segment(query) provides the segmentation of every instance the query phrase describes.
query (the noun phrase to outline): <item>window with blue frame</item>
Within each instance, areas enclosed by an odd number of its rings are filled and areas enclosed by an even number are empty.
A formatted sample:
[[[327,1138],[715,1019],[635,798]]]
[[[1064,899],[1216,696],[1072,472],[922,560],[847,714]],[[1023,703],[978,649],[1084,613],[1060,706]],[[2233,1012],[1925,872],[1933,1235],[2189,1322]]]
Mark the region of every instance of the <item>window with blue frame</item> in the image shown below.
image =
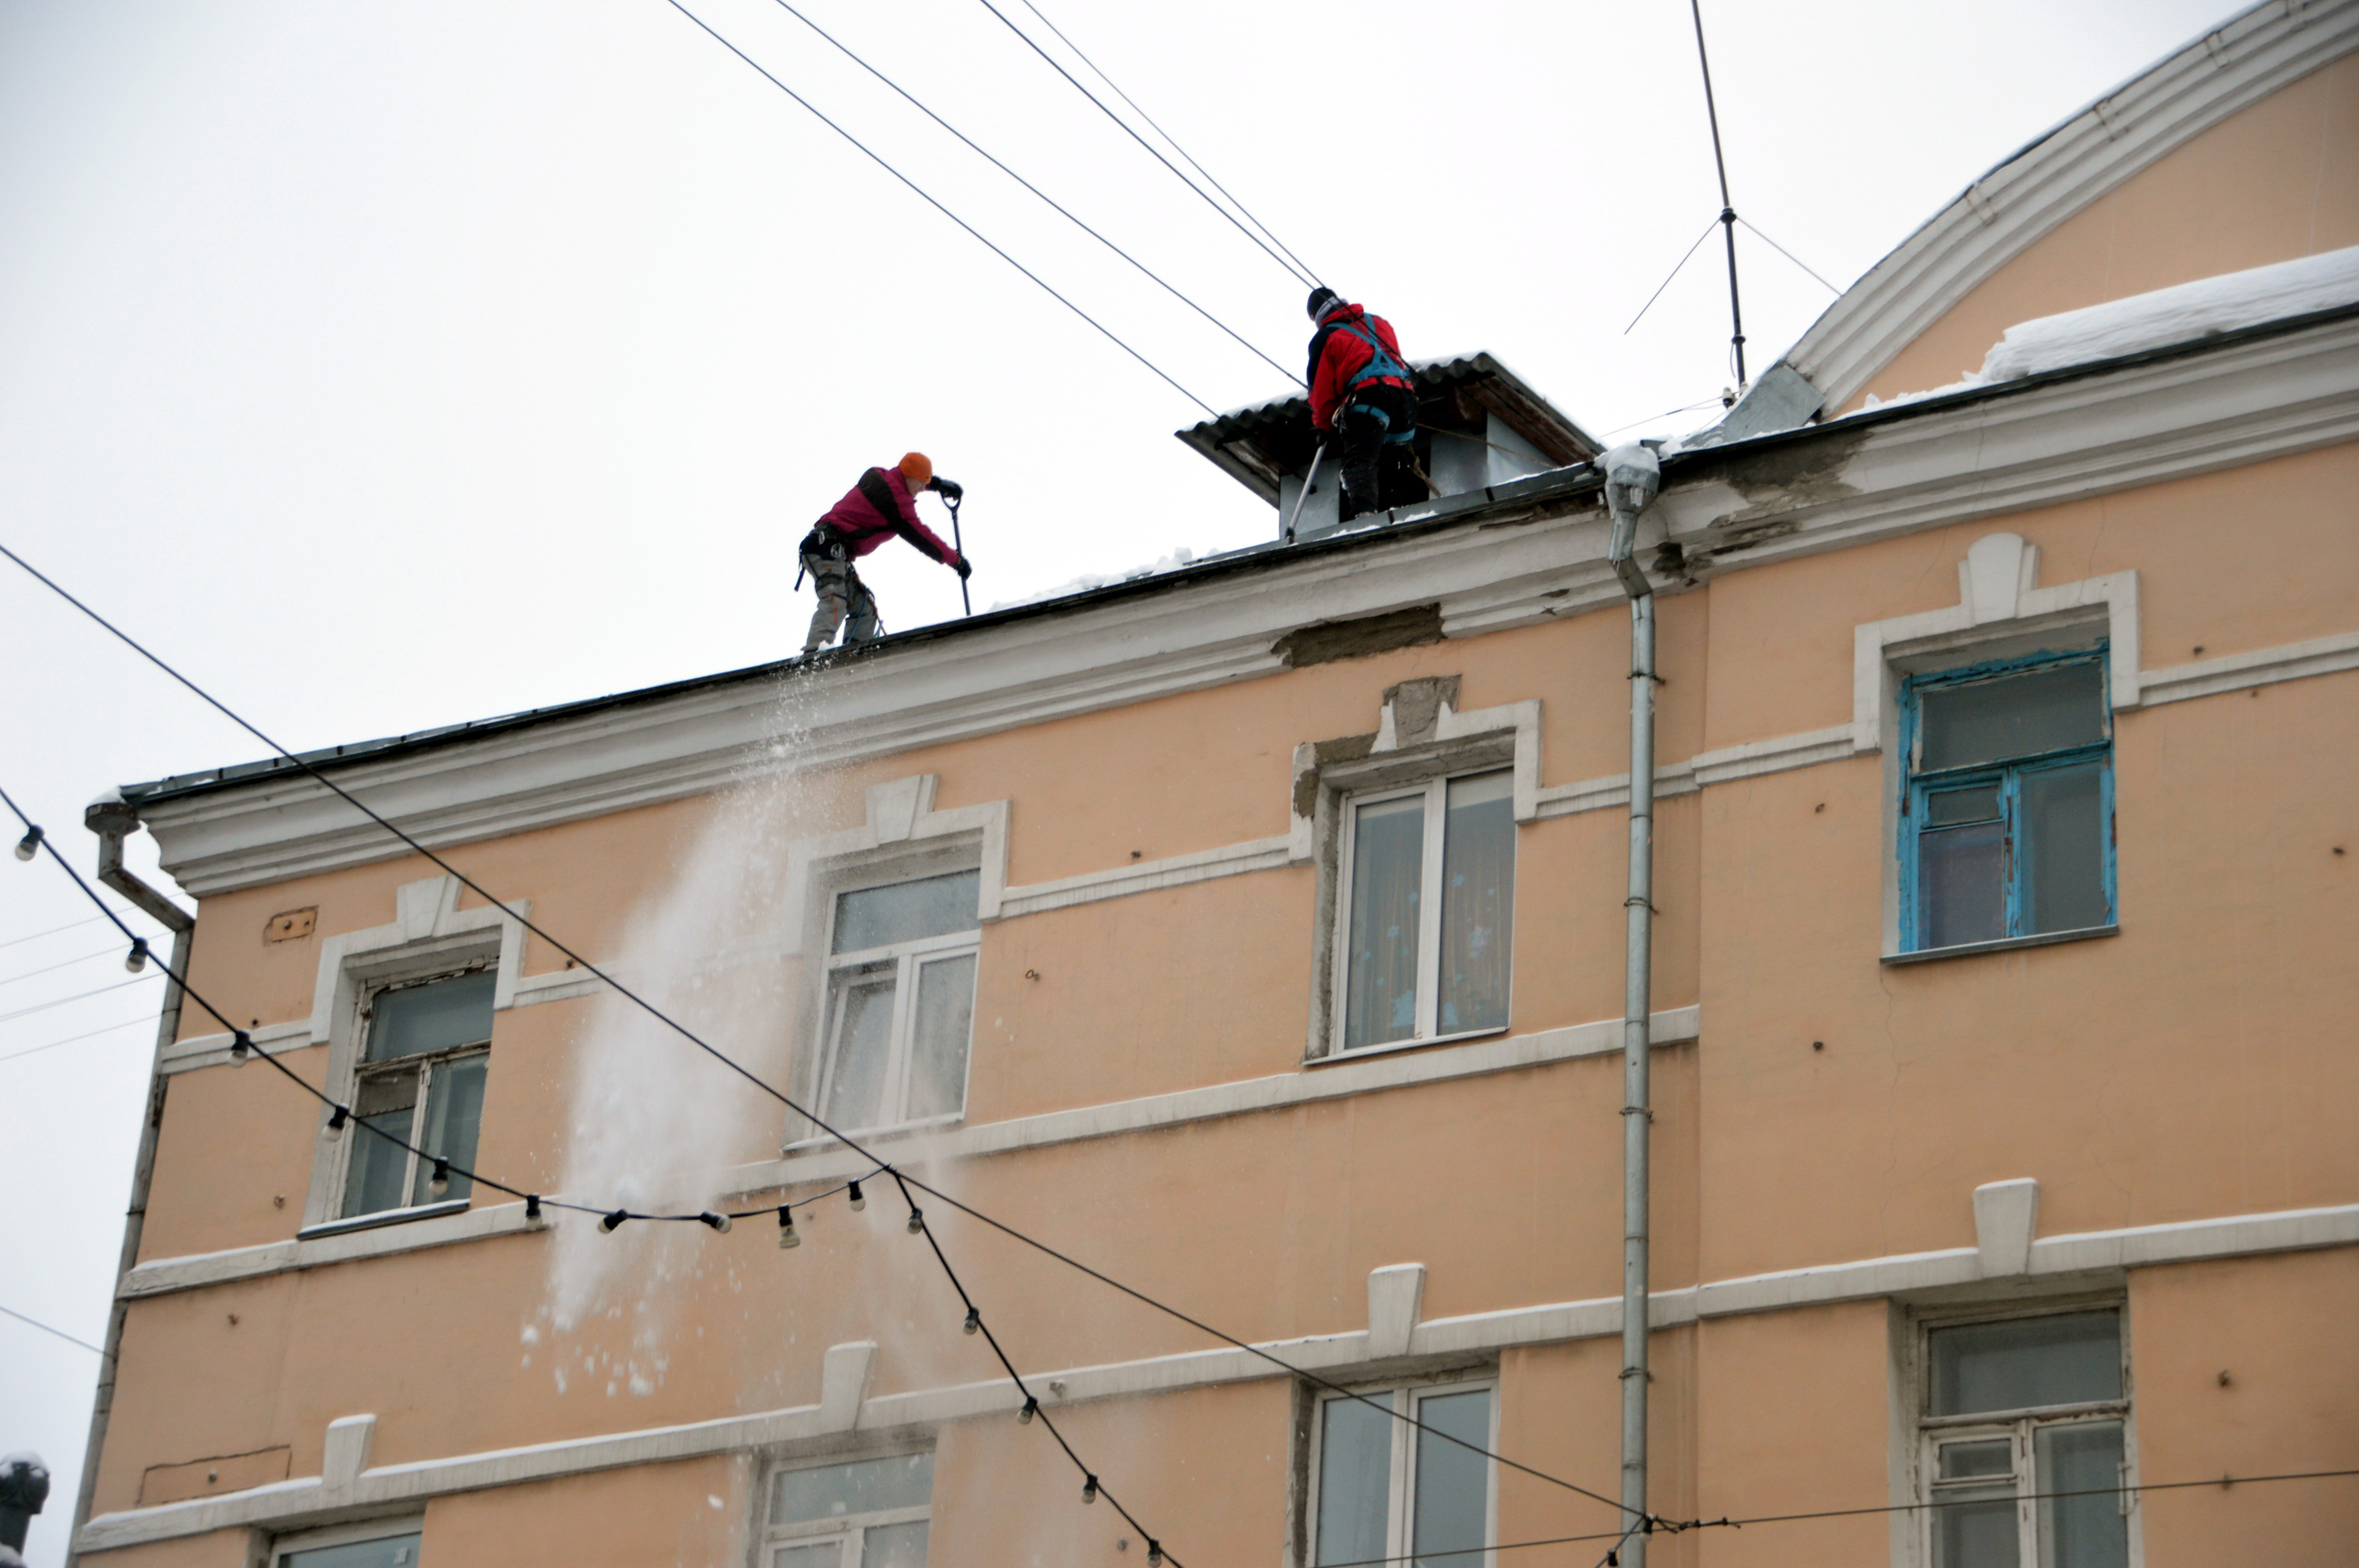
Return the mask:
[[[2083,652],[2049,654],[1908,677],[1901,701],[1908,775],[1901,826],[1902,948],[1916,951],[2111,926],[2115,923],[2110,715],[2104,645]]]

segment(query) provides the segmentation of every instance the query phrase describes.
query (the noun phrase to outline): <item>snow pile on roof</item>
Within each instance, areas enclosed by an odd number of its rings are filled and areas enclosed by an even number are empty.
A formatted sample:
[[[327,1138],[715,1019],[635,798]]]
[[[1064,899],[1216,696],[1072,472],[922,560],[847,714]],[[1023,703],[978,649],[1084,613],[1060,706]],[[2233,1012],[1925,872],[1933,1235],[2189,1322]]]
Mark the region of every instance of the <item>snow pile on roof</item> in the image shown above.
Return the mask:
[[[2359,302],[2359,246],[2205,279],[2011,326],[1985,358],[1980,379],[1985,384],[2169,345]]]
[[[1201,556],[1182,546],[1149,564],[1110,574],[1086,574],[1060,585],[1020,597],[996,601],[988,608],[993,611],[1018,608],[1175,571],[1220,552],[1210,552]]]

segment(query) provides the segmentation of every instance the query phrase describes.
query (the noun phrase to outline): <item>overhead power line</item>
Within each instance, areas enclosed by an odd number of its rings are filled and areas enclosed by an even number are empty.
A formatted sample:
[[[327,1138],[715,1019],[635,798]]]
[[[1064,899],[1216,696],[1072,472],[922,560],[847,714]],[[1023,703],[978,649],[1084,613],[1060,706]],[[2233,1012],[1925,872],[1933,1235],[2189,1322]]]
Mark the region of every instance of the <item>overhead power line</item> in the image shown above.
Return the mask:
[[[102,1348],[10,1308],[0,1306],[0,1314],[48,1334],[105,1357],[108,1354]]]
[[[5,948],[90,925],[106,917],[103,914],[82,920],[71,922],[39,932],[34,933],[0,942],[0,948]]]
[[[1236,198],[1216,180],[1184,147],[1099,67],[1030,0],[1024,0],[1025,5],[1102,81],[1169,144],[1184,160],[1305,273],[1314,284],[1323,284],[1323,280]]]
[[[0,1065],[138,1025],[153,1025],[158,1022],[151,1017],[140,1016],[80,1034],[0,1056]]]
[[[1115,243],[976,143],[873,65],[825,30],[786,0],[775,0],[777,5],[982,157],[1139,272],[1274,369],[1299,383],[1299,377]]]
[[[505,908],[507,903],[343,788],[310,761],[298,756],[9,548],[0,545],[0,555],[290,764],[489,903]],[[1468,1451],[1620,1510],[1618,1500],[1518,1463],[1437,1428],[1251,1345],[1082,1263],[912,1177],[908,1181],[965,1213],[1175,1319],[1331,1391],[1361,1401],[1396,1420]],[[511,917],[582,971],[759,1090],[884,1172],[894,1167],[615,979],[531,919],[521,914]],[[45,838],[40,843],[93,902],[105,905]],[[335,1102],[266,1054],[265,1059],[324,1104]],[[486,1185],[530,1199],[531,1195],[487,1179]],[[0,799],[30,827],[30,822],[1,791]],[[228,1021],[190,990],[189,995],[224,1023]],[[702,1216],[642,1217],[624,1213],[623,1217],[706,1218]],[[246,1038],[232,1025],[234,1040]]]
[[[150,981],[158,978],[151,973],[32,1006],[0,1014],[0,1024],[43,1011]]]
[[[979,2],[1071,85],[1199,197],[1299,282],[1317,286],[1318,278],[1274,249],[1182,172],[1050,55],[1039,44],[988,0]]]
[[[1060,292],[974,228],[879,155],[804,98],[708,24],[679,0],[666,2],[904,185],[1158,377],[1210,416],[1217,415],[1212,407]]]
[[[0,986],[9,985],[109,955],[116,950],[113,946],[14,976],[0,980]]]

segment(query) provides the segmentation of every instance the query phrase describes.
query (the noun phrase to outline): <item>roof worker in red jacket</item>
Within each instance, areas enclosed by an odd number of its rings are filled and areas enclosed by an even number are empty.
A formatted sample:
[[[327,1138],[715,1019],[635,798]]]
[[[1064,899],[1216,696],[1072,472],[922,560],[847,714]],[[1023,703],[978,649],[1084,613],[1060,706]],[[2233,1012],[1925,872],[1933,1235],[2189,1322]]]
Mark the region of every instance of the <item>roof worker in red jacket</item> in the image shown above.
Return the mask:
[[[915,504],[915,494],[930,489],[953,503],[962,495],[962,486],[934,474],[929,458],[911,451],[893,468],[872,468],[814,526],[799,546],[802,567],[812,576],[819,599],[803,651],[807,654],[830,643],[849,613],[845,644],[872,640],[880,633],[875,602],[852,564],[897,535],[929,557],[951,568],[962,580],[971,575],[971,564],[920,521]]]
[[[1416,399],[1410,373],[1390,324],[1321,286],[1310,294],[1307,310],[1317,328],[1310,347],[1308,376],[1312,423],[1332,449],[1340,442],[1342,476],[1341,520],[1426,499],[1427,491],[1415,470]]]

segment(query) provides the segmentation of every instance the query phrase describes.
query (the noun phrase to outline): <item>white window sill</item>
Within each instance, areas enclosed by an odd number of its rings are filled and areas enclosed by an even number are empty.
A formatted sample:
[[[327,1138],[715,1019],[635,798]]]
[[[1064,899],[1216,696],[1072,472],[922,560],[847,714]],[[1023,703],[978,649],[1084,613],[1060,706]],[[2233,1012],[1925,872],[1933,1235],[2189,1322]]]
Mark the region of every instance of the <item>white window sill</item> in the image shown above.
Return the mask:
[[[1405,1052],[1454,1044],[1501,1036],[1509,1033],[1510,1024],[1427,1038],[1415,1038],[1332,1053],[1325,1056],[1304,1058],[1304,1068],[1315,1068]]]
[[[391,1209],[321,1223],[301,1228],[297,1234],[297,1240],[310,1240],[465,1212],[470,1207],[472,1199],[456,1198],[432,1204]]]
[[[1888,967],[1997,952],[2003,952],[2087,939],[2119,935],[2119,925],[2082,928],[1882,956],[1881,962]]]
[[[849,1136],[864,1144],[905,1141],[928,1134],[957,1128],[964,1122],[963,1112],[882,1128],[853,1130]],[[781,1151],[782,1156],[794,1157],[844,1147],[843,1141],[834,1136],[823,1134],[787,1144]]]

